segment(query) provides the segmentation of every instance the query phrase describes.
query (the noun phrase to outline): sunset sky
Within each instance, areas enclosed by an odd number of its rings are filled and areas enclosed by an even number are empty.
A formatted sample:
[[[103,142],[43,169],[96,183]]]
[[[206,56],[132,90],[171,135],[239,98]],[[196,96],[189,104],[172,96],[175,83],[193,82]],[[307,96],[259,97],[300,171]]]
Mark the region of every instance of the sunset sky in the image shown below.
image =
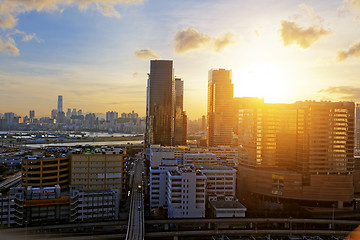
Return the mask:
[[[302,100],[360,101],[360,0],[320,0],[316,1],[272,0],[263,1],[255,0],[198,1],[192,0],[172,1],[150,0],[0,0],[0,113],[14,112],[21,116],[29,115],[29,109],[34,109],[37,117],[48,116],[57,105],[57,95],[63,95],[64,109],[71,108],[81,109],[85,112],[104,112],[109,111],[128,112],[134,110],[144,117],[145,113],[146,83],[150,59],[174,59],[175,75],[185,80],[184,109],[191,120],[206,114],[208,69],[217,68],[233,69],[234,96],[255,96],[264,97],[266,102],[291,102]]]

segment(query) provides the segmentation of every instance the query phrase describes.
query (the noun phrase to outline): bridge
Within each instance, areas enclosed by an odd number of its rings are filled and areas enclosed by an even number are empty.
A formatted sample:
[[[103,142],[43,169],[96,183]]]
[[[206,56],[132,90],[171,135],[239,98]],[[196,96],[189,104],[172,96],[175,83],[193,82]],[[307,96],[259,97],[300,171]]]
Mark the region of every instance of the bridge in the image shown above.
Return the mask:
[[[18,184],[21,180],[21,172],[19,172],[17,173],[1,183],[0,184],[0,189],[7,189],[14,186],[14,185]]]
[[[342,239],[351,233],[360,225],[360,221],[323,219],[303,219],[281,218],[222,218],[220,219],[173,219],[151,220],[145,220],[146,232],[139,234],[126,232],[127,226],[130,221],[118,221],[91,223],[82,223],[32,227],[22,228],[16,228],[0,229],[0,235],[9,238],[15,234],[18,236],[27,236],[31,239],[74,239],[79,240],[92,238],[95,239],[125,239],[132,236],[133,240],[142,236],[146,239],[177,239],[183,237],[200,237],[209,239],[213,236],[244,237],[255,239],[265,237],[269,239],[283,237],[301,238],[305,240],[314,235],[318,240],[325,239]]]

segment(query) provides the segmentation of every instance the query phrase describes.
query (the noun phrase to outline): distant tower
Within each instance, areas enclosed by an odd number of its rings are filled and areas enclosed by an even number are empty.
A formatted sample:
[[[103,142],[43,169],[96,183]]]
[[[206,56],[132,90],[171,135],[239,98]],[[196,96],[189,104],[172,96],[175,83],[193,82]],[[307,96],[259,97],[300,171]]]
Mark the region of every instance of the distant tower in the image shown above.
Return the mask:
[[[68,108],[66,114],[66,118],[70,118],[71,116],[71,110],[72,109]]]
[[[146,121],[145,144],[148,146],[152,144],[159,144],[165,146],[170,146],[173,144],[174,126],[174,117],[175,87],[173,63],[173,60],[150,60],[150,72],[148,80],[147,91]]]
[[[30,110],[29,113],[29,117],[30,119],[34,119],[35,117],[35,111],[34,110]]]
[[[63,99],[61,95],[59,95],[58,98],[58,106],[57,110],[58,112],[62,112],[63,110]]]
[[[233,102],[233,93],[232,74],[231,70],[220,69],[216,70],[213,69],[209,71],[208,88],[208,101],[207,144],[209,146],[230,145],[232,144],[233,114],[232,104]]]

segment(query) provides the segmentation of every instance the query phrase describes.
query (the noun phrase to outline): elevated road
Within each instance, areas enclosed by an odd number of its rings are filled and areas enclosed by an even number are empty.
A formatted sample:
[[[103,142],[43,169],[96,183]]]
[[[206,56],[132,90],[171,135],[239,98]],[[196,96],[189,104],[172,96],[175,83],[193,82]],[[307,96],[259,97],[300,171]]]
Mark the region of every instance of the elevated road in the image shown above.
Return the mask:
[[[144,170],[144,164],[142,159],[138,159],[135,163],[133,170],[134,170],[132,180],[132,187],[130,207],[128,225],[126,240],[143,240],[145,235],[144,211],[143,194],[143,185],[142,174]]]
[[[8,179],[0,183],[0,189],[5,188],[9,188],[17,184],[21,181],[21,171],[12,176]]]

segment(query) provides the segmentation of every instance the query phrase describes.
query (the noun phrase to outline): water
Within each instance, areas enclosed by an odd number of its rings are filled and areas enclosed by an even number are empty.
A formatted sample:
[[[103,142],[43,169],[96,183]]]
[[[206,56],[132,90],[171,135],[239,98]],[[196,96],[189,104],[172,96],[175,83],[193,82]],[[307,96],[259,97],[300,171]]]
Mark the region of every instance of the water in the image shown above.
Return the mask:
[[[31,148],[38,148],[50,146],[70,146],[83,145],[81,146],[90,145],[101,145],[99,146],[106,145],[121,145],[129,143],[132,144],[140,144],[144,141],[142,140],[133,140],[131,141],[111,141],[93,142],[79,142],[63,143],[59,143],[41,144],[24,144],[24,146]]]

